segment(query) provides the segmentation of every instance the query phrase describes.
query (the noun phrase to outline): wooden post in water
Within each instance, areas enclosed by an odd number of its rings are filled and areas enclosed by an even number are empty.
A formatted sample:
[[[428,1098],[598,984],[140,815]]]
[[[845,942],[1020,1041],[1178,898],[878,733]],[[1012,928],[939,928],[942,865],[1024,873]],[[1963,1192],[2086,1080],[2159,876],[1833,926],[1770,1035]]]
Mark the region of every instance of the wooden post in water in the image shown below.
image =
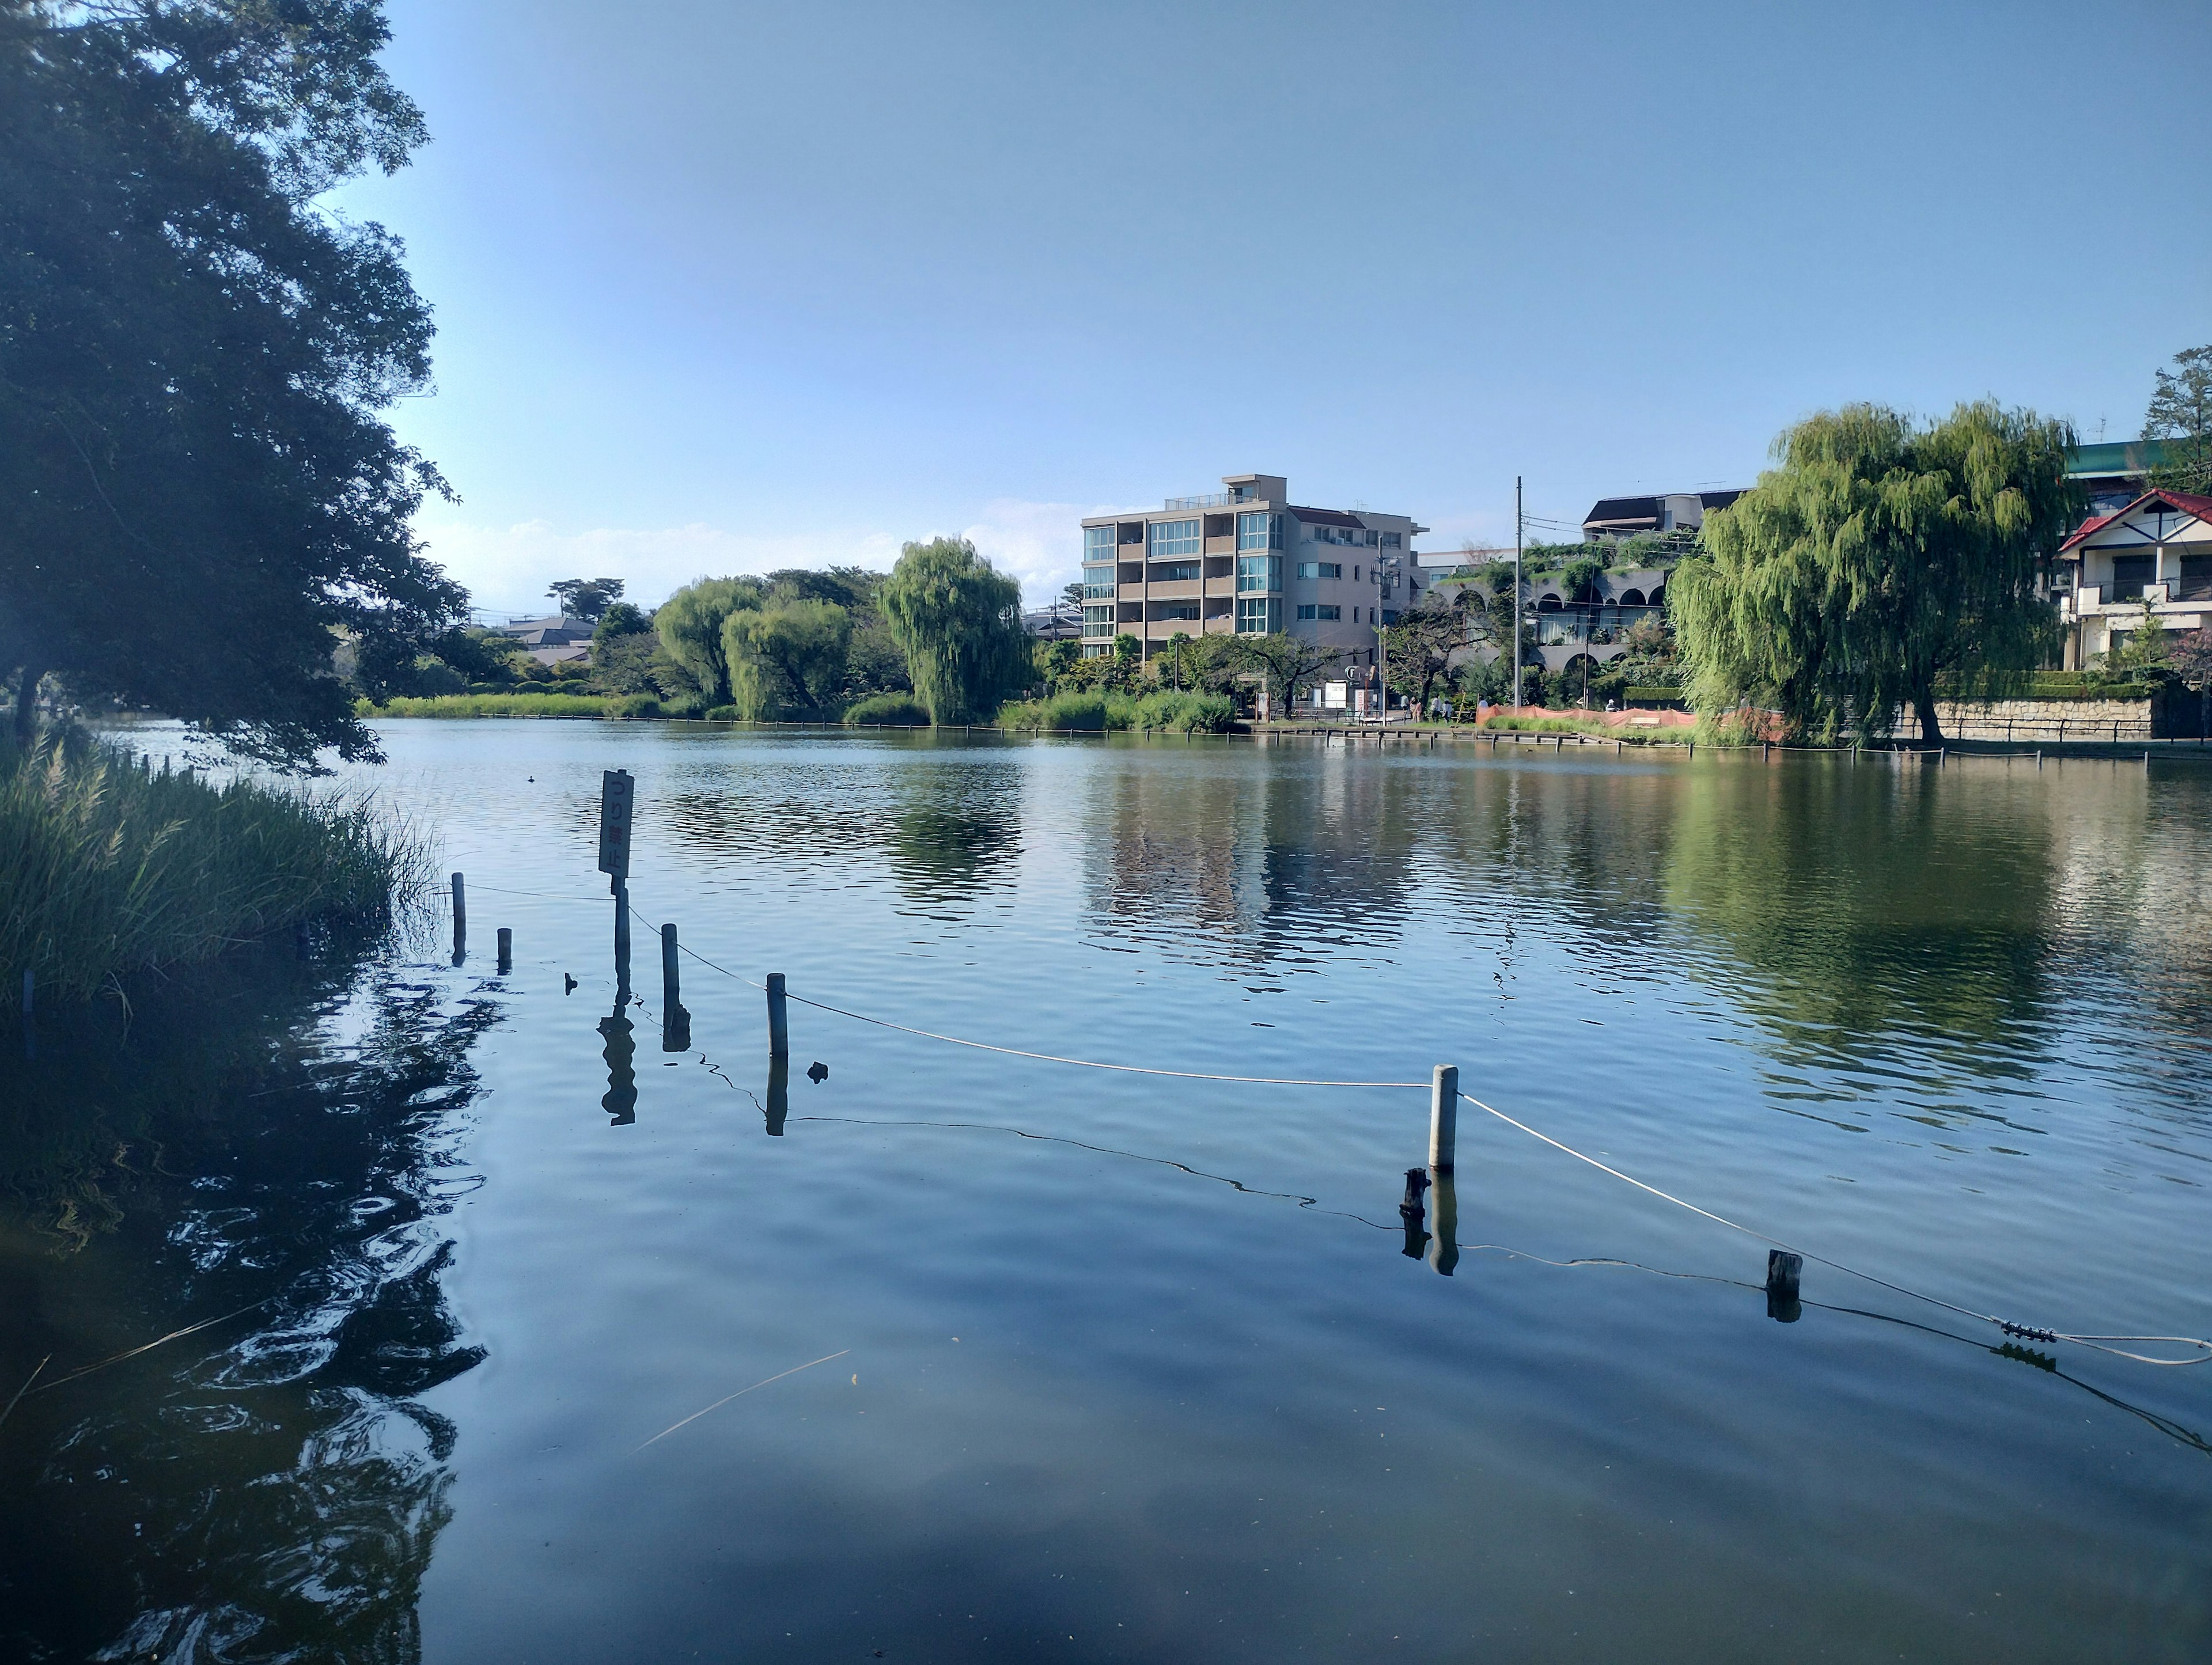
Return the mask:
[[[786,1001],[786,977],[782,973],[769,973],[766,980],[766,988],[771,1054],[772,1058],[787,1058],[789,1053]]]
[[[501,975],[511,971],[513,961],[513,934],[511,927],[499,927],[496,933],[497,944],[497,969]]]
[[[1449,1172],[1454,1167],[1455,1153],[1456,1110],[1459,1097],[1457,1066],[1441,1064],[1434,1066],[1432,1076],[1429,1167],[1437,1173]]]
[[[673,1012],[680,1004],[678,927],[672,921],[664,924],[660,931],[664,1011]]]
[[[21,1015],[27,1019],[33,1015],[34,998],[34,974],[33,969],[27,967],[22,973],[21,986]]]
[[[457,938],[465,933],[465,902],[464,874],[457,871],[451,875],[451,888],[453,924]]]
[[[1803,1257],[1797,1254],[1779,1249],[1769,1249],[1765,1287],[1769,1316],[1778,1322],[1795,1322],[1801,1314],[1800,1280]]]

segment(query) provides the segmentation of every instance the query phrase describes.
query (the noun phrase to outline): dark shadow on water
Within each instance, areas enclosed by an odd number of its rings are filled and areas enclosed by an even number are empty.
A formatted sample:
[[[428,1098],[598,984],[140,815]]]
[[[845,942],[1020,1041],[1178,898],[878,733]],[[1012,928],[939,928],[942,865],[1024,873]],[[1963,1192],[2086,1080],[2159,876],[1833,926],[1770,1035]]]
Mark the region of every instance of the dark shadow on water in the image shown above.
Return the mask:
[[[453,1155],[477,1086],[466,1056],[495,1012],[404,977],[374,940],[319,943],[312,957],[252,946],[166,987],[137,988],[128,1022],[116,1002],[44,1021],[37,1060],[0,1075],[0,1405],[47,1359],[0,1430],[0,1556],[9,1594],[0,1608],[0,1656],[14,1659],[416,1659],[416,1593],[443,1523],[454,1428],[417,1401],[484,1356],[463,1341],[441,1289],[451,1249],[441,1218],[471,1182]]]

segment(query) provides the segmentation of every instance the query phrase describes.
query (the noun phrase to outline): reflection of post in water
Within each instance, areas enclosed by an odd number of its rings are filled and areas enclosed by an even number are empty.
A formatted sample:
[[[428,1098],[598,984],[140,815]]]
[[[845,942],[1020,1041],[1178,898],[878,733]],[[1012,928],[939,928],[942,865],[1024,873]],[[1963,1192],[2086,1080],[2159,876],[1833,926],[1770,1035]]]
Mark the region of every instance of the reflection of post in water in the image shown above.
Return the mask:
[[[782,1137],[788,1112],[788,1085],[789,1063],[787,1056],[772,1055],[767,1091],[765,1118],[768,1136]]]
[[[609,1091],[601,1102],[617,1127],[634,1123],[637,1093],[633,1060],[635,1049],[632,1025],[626,1013],[631,1000],[629,908],[626,885],[617,879],[615,885],[616,915],[615,953],[617,987],[613,1011],[597,1026],[606,1042],[604,1054],[609,1070]]]
[[[1455,1175],[1450,1169],[1433,1170],[1434,1213],[1435,1230],[1429,1246],[1428,1264],[1441,1275],[1451,1277],[1460,1258],[1456,1237],[1456,1200]]]
[[[1399,1209],[1405,1232],[1403,1253],[1407,1258],[1421,1259],[1429,1240],[1429,1235],[1424,1228],[1425,1212],[1423,1196],[1430,1182],[1427,1171],[1420,1168],[1410,1168],[1405,1171],[1405,1194]]]
[[[1406,1191],[1399,1208],[1405,1233],[1402,1252],[1407,1258],[1424,1259],[1441,1275],[1451,1276],[1460,1259],[1456,1238],[1456,1195],[1452,1170],[1411,1168],[1406,1170]],[[1434,1189],[1435,1233],[1425,1230],[1424,1193]]]

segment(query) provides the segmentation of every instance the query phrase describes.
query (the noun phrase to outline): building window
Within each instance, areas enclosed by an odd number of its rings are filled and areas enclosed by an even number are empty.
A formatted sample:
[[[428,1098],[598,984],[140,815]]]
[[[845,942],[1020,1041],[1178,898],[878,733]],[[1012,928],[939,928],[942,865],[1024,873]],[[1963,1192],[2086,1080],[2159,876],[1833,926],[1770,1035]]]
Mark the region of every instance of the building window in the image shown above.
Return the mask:
[[[1297,575],[1303,579],[1342,579],[1342,565],[1339,562],[1306,562],[1298,563]]]
[[[1114,606],[1108,605],[1086,605],[1084,609],[1084,635],[1087,637],[1107,637],[1113,634]]]
[[[1104,565],[1086,565],[1084,569],[1084,588],[1085,599],[1112,599],[1116,594],[1115,567],[1110,563]]]
[[[1281,603],[1267,599],[1239,598],[1237,605],[1236,628],[1238,634],[1267,634],[1279,628]]]
[[[1300,621],[1340,621],[1341,617],[1341,606],[1336,604],[1299,604],[1297,617]]]
[[[1401,619],[1401,613],[1396,610],[1384,609],[1382,615],[1382,622],[1385,628],[1396,625]]]
[[[1242,556],[1237,561],[1236,587],[1239,592],[1279,590],[1282,587],[1283,560],[1279,556]]]
[[[1352,570],[1352,578],[1355,582],[1360,581],[1361,574],[1359,567],[1355,565]]]
[[[1085,527],[1085,557],[1086,562],[1110,561],[1114,556],[1116,532],[1113,526]]]
[[[1280,550],[1284,543],[1284,516],[1257,512],[1247,512],[1237,515],[1237,548],[1240,551]]]
[[[1201,563],[1198,562],[1163,563],[1152,567],[1149,573],[1151,581],[1158,582],[1196,581],[1200,578]]]
[[[1402,547],[1401,535],[1395,532],[1384,532],[1381,538],[1381,547],[1384,549],[1398,549]]]
[[[1200,556],[1202,548],[1201,520],[1194,519],[1151,522],[1148,530],[1148,558],[1154,560],[1174,557],[1190,557]]]
[[[1172,604],[1160,606],[1158,610],[1157,617],[1165,620],[1198,620],[1200,617],[1200,611],[1198,604]]]

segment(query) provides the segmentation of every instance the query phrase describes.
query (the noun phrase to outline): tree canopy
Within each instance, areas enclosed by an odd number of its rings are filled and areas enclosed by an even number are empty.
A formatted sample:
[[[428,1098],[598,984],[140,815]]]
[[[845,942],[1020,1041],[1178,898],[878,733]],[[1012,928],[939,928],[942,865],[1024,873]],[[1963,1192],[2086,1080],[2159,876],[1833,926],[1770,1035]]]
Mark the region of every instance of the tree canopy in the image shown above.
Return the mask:
[[[881,605],[894,638],[904,652],[915,692],[939,724],[965,723],[988,719],[1002,696],[1025,683],[1029,665],[1028,641],[1021,625],[1019,584],[991,567],[966,539],[939,538],[928,543],[908,543],[881,594]]]
[[[1433,586],[1419,605],[1401,613],[1397,623],[1386,627],[1382,634],[1387,655],[1390,687],[1408,697],[1417,714],[1425,712],[1435,686],[1448,672],[1452,654],[1468,644],[1470,627],[1464,589],[1448,600],[1445,592]]]
[[[1936,703],[1938,681],[1969,695],[1993,695],[2026,678],[2048,653],[2056,620],[2035,591],[2039,562],[2053,553],[2079,511],[2065,471],[2075,438],[2068,425],[1983,401],[1925,426],[1896,411],[1863,404],[1815,416],[1784,432],[1774,446],[1778,465],[1730,507],[1706,517],[1702,550],[1683,562],[1668,589],[1694,705],[1713,715],[1747,703],[1780,712],[1785,731],[1796,737],[1881,732],[1910,708],[1928,741],[1941,740]]]
[[[625,588],[624,580],[605,578],[562,580],[549,586],[548,595],[556,601],[562,614],[597,623],[611,607],[620,602]]]
[[[764,607],[732,611],[723,623],[724,655],[729,669],[732,700],[740,717],[749,720],[836,712],[840,708],[854,625],[849,610],[836,602],[811,598],[780,599]]]
[[[730,698],[729,668],[724,648],[724,623],[732,612],[760,607],[763,595],[757,579],[732,577],[716,579],[702,578],[677,591],[654,611],[653,625],[665,653],[681,670],[710,706],[727,703]]]
[[[406,665],[460,620],[466,596],[421,555],[410,518],[442,481],[375,413],[428,383],[431,315],[408,281],[398,242],[376,225],[348,223],[316,205],[325,191],[370,167],[394,171],[425,137],[422,116],[375,62],[388,33],[376,0],[104,0],[103,4],[0,0],[0,668],[15,682],[19,726],[42,674],[56,673],[76,695],[155,708],[191,721],[244,755],[303,766],[325,745],[349,758],[377,755],[331,665],[337,641],[350,638],[364,667]]]
[[[2212,345],[2183,350],[2174,356],[2174,369],[2156,371],[2154,391],[2146,415],[2143,439],[2161,441],[2163,460],[2151,473],[2151,484],[2192,492],[2212,492]]]

